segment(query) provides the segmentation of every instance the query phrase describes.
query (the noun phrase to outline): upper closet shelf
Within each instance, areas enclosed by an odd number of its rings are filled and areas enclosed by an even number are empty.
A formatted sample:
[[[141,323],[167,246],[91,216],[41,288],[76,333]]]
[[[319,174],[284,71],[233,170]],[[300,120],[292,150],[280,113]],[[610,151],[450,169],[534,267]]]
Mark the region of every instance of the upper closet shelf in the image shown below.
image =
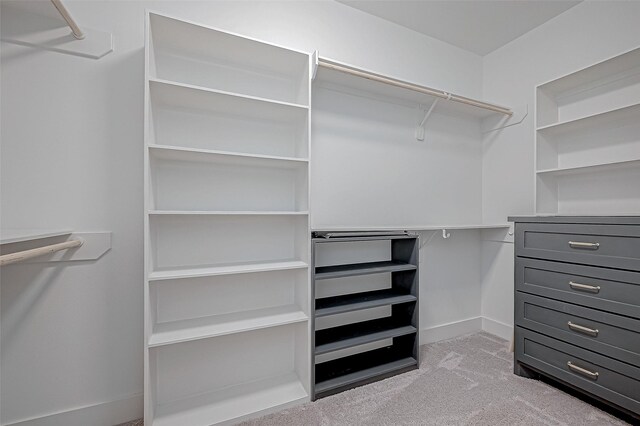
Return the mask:
[[[40,239],[55,237],[60,236],[69,235],[74,231],[65,229],[59,230],[35,229],[6,229],[1,231],[0,232],[0,244],[7,244],[30,241]]]
[[[315,80],[321,87],[359,94],[367,94],[373,97],[384,99],[394,99],[407,103],[420,105],[428,108],[438,100],[447,101],[438,103],[437,109],[456,114],[465,114],[480,118],[487,117],[496,114],[511,116],[513,113],[511,109],[501,106],[461,96],[441,90],[431,88],[414,83],[383,75],[325,58],[318,58]]]
[[[491,229],[510,228],[510,224],[506,223],[504,224],[473,224],[451,225],[421,225],[399,226],[358,227],[341,227],[319,228],[315,228],[311,231],[319,232],[342,231],[359,231],[363,232],[370,231],[428,231],[451,230],[480,229]]]

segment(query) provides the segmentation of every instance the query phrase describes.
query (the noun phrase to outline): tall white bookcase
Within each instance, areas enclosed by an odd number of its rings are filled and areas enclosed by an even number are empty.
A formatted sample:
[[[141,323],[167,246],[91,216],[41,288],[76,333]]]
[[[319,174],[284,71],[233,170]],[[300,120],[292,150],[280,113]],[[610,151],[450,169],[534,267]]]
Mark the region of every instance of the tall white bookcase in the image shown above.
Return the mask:
[[[146,13],[145,126],[145,425],[205,425],[230,423],[286,407],[309,399],[310,369],[310,268],[309,189],[310,55],[150,12]]]
[[[640,47],[589,67],[536,87],[536,210],[538,214],[619,215],[640,213]]]

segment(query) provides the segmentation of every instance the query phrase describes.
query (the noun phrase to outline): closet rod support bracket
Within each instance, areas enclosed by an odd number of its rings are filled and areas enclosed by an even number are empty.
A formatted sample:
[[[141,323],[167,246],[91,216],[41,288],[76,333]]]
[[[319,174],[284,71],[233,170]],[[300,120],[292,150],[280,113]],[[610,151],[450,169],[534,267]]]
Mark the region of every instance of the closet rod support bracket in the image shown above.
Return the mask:
[[[418,141],[424,141],[425,131],[425,125],[430,117],[440,98],[436,98],[426,112],[424,117],[416,129],[415,136]],[[447,99],[451,100],[451,94],[447,94]]]
[[[448,232],[447,231],[447,230],[443,228],[442,231],[442,235],[443,239],[447,239],[450,238],[451,234]]]

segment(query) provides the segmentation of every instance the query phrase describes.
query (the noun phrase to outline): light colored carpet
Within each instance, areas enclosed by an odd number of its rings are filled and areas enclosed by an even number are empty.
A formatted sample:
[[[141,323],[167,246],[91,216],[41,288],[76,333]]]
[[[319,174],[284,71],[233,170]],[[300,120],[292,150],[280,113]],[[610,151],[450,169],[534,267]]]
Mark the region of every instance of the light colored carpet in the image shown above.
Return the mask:
[[[557,426],[564,425],[626,425],[627,423],[540,381],[521,378],[512,373],[512,354],[508,352],[508,342],[486,333],[478,333],[423,346],[420,369],[257,419],[245,422],[243,426],[384,425],[533,425]]]

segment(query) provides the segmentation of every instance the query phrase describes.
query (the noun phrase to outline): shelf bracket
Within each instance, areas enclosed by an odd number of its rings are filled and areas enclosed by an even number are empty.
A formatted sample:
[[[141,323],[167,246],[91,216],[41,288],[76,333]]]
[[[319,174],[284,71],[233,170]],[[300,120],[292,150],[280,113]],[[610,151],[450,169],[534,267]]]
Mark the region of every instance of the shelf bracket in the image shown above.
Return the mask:
[[[0,39],[9,43],[93,59],[99,59],[113,51],[112,33],[88,28],[79,29],[75,26],[75,33],[71,32],[66,21],[35,13],[29,13],[13,6],[3,7],[0,28],[1,28]],[[61,5],[59,1],[53,3]]]
[[[451,234],[444,228],[442,230],[442,235],[443,239],[447,239],[450,238]]]
[[[522,123],[528,115],[528,104],[526,104],[518,108],[514,108],[513,114],[510,116],[506,116],[500,117],[498,122],[495,121],[495,118],[485,119],[483,123],[483,133],[486,134],[492,132],[497,131],[513,126],[517,125]]]
[[[317,74],[318,66],[318,59],[319,55],[317,50],[315,50],[311,56],[312,74],[311,81],[315,80]]]
[[[416,129],[415,138],[420,141],[424,141],[425,125],[432,113],[440,98],[436,98],[431,105],[421,122]],[[447,94],[449,99],[451,98],[451,94]]]

